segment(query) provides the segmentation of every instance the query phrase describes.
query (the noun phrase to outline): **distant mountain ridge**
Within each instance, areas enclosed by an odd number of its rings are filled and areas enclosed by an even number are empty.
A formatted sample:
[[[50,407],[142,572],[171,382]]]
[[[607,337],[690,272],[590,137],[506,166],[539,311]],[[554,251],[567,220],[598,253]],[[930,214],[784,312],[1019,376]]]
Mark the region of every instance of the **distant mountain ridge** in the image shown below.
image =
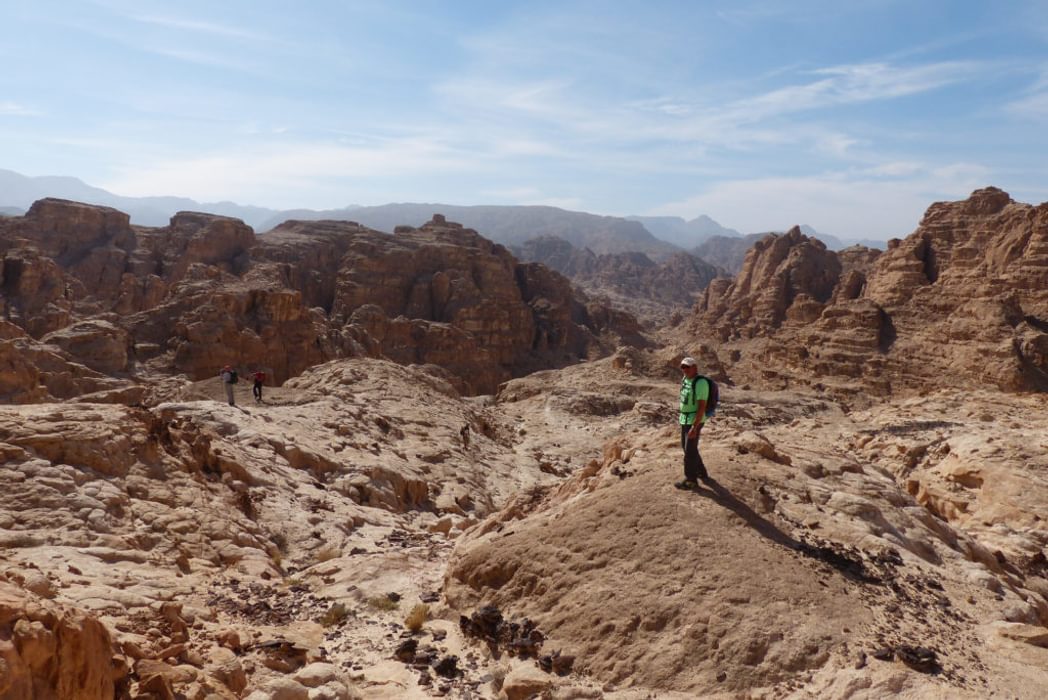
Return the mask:
[[[678,251],[677,246],[653,236],[641,223],[617,217],[570,211],[548,206],[481,205],[472,206],[414,203],[399,203],[368,207],[357,207],[308,213],[308,220],[327,219],[355,221],[370,228],[390,232],[398,225],[419,226],[438,213],[477,231],[494,241],[511,246],[539,237],[552,236],[562,239],[579,248],[588,248],[597,253],[641,252],[657,258],[664,258]],[[263,225],[282,220],[283,213]]]
[[[377,230],[391,232],[398,225],[420,226],[438,212],[505,245],[518,244],[540,235],[554,235],[567,240],[577,247],[587,247],[599,253],[638,251],[662,259],[678,251],[677,247],[653,236],[643,225],[622,218],[570,211],[546,206],[507,206],[491,205],[471,206],[419,203],[390,204],[367,207],[352,205],[339,209],[317,211],[308,209],[282,210],[224,202],[202,203],[187,198],[171,197],[124,197],[89,185],[74,177],[28,177],[12,171],[0,169],[0,206],[11,207],[11,214],[20,215],[35,201],[50,197],[112,207],[130,215],[133,224],[160,227],[168,225],[171,217],[179,211],[203,212],[239,218],[258,232],[269,231],[285,221],[343,220],[354,221]]]
[[[681,217],[667,216],[627,216],[628,220],[639,222],[655,236],[686,249],[692,248],[715,236],[732,237],[742,237],[741,233],[734,229],[725,227],[706,215],[702,215],[694,219],[687,221]]]
[[[735,261],[737,245],[730,244],[730,239],[744,238],[751,243],[772,231],[743,234],[735,229],[726,227],[708,216],[701,215],[695,219],[689,220],[673,216],[627,216],[628,220],[640,222],[656,237],[679,246],[713,262],[708,256],[694,252],[700,249],[708,253],[712,251],[714,257],[726,256],[724,261],[713,263],[736,272],[741,264],[741,256]],[[802,223],[798,228],[807,236],[819,239],[832,250],[839,250],[856,244],[883,250],[886,242],[869,239],[841,239],[836,236],[820,232],[808,225]],[[727,264],[730,259],[734,264]],[[778,234],[784,231],[773,231]]]
[[[114,194],[106,190],[89,185],[75,177],[59,176],[28,177],[9,170],[0,169],[0,207],[16,209],[18,215],[27,210],[35,201],[49,197],[112,207],[128,214],[131,218],[132,223],[145,226],[167,226],[174,214],[180,211],[197,211],[238,218],[254,228],[260,223],[273,215],[275,210],[254,206],[247,206],[225,201],[221,202],[201,203],[191,199],[171,196],[129,197]]]
[[[289,220],[350,220],[378,230],[390,232],[398,225],[420,226],[438,212],[504,245],[516,245],[541,236],[556,236],[579,248],[588,248],[598,254],[629,252],[642,252],[660,261],[684,249],[693,251],[702,246],[699,256],[726,269],[737,269],[738,264],[726,264],[737,246],[730,244],[730,240],[743,238],[743,234],[703,215],[691,220],[671,216],[653,217],[641,216],[617,217],[565,210],[547,206],[485,205],[468,206],[433,203],[394,203],[377,206],[348,205],[340,209],[320,210],[302,209],[280,210],[225,201],[201,203],[188,198],[168,196],[126,197],[87,184],[75,177],[61,176],[30,177],[0,168],[0,214],[21,215],[35,201],[50,197],[112,207],[128,214],[133,224],[158,227],[166,226],[174,214],[181,211],[203,212],[241,219],[257,232],[266,232]],[[856,243],[883,249],[884,242],[867,240],[851,241],[816,232],[808,226],[802,226],[801,231],[820,239],[834,251]],[[710,240],[726,247],[725,251],[711,250]]]
[[[724,272],[687,252],[678,252],[657,263],[640,251],[598,254],[587,248],[580,249],[563,239],[552,236],[541,236],[509,248],[520,261],[539,262],[564,275],[591,296],[607,298],[617,307],[628,311],[639,319],[656,322],[665,321],[675,309],[690,308],[709,282]]]

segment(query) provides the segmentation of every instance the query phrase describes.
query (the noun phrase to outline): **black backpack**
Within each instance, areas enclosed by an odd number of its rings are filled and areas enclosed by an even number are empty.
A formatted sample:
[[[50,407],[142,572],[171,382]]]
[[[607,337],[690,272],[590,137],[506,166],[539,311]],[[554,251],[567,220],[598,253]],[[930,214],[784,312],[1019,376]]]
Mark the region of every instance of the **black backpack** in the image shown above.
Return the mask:
[[[712,417],[716,412],[719,402],[719,388],[716,382],[711,378],[705,375],[697,374],[691,385],[692,397],[692,401],[694,404],[696,392],[695,386],[700,379],[707,381],[709,388],[708,397],[705,408],[704,414],[706,418]]]
[[[238,374],[236,370],[231,370],[230,375],[230,384],[234,384],[238,383]]]

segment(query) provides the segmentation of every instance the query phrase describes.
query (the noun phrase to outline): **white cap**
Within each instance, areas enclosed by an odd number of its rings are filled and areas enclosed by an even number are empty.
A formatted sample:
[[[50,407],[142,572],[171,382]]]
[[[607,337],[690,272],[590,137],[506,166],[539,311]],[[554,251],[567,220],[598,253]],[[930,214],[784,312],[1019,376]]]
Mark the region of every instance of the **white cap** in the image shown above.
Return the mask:
[[[687,356],[682,359],[680,363],[681,366],[697,366],[697,363],[693,357]]]

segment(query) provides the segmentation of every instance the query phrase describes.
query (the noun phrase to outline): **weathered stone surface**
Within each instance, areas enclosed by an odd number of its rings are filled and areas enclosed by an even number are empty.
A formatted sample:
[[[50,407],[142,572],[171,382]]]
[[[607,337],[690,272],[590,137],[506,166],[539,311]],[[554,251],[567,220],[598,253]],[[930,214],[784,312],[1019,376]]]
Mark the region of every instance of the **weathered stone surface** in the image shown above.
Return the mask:
[[[3,293],[0,299],[0,308],[6,321],[16,324],[35,337],[39,337],[68,323],[72,317],[74,286],[57,263],[33,248],[19,247],[4,251],[0,271],[0,283]]]
[[[246,700],[309,700],[309,693],[308,689],[290,678],[276,678],[266,683],[261,689],[253,691],[247,696]]]
[[[125,329],[109,321],[98,319],[92,319],[71,324],[59,330],[50,333],[42,338],[42,342],[58,346],[75,359],[93,370],[108,374],[124,373],[129,368],[129,352],[131,348],[131,337]]]
[[[114,674],[111,661],[115,653],[109,633],[97,619],[78,610],[44,601],[0,580],[0,696],[12,700],[30,700],[41,697],[70,698],[74,697],[86,700],[108,700],[114,696],[114,683],[122,680],[122,676]]]
[[[637,342],[636,322],[621,314],[594,319],[585,302],[575,298],[566,279],[542,266],[519,264],[507,250],[471,230],[437,218],[419,228],[402,228],[393,236],[365,229],[351,222],[287,222],[265,235],[253,253],[260,259],[279,264],[287,279],[297,280],[308,302],[328,310],[335,326],[352,335],[362,352],[378,352],[399,362],[440,365],[456,375],[458,387],[467,393],[491,393],[506,379],[536,367],[561,364],[607,350],[599,335],[620,333]],[[322,261],[319,271],[297,261]]]
[[[502,381],[537,367],[561,365],[608,351],[610,342],[643,342],[634,319],[574,294],[564,277],[519,264],[507,250],[472,231],[438,217],[424,226],[391,236],[348,222],[288,222],[260,239],[238,219],[180,211],[162,228],[131,227],[126,215],[111,209],[57,200],[41,200],[25,216],[0,219],[0,309],[11,324],[62,349],[65,357],[98,372],[132,377],[151,372],[184,373],[194,380],[213,376],[227,363],[246,375],[261,368],[276,385],[314,365],[339,357],[385,356],[407,364],[437,365],[454,375],[457,388],[465,393],[493,393]],[[52,396],[65,398],[104,391],[115,397],[111,387],[87,387],[71,372],[48,371],[37,377],[14,361],[6,373],[7,394],[25,401],[42,395],[36,387],[42,382]]]
[[[578,250],[562,239],[546,236],[528,241],[513,250],[521,260],[538,262],[566,276],[577,286],[592,296],[608,298],[614,305],[648,321],[664,321],[675,308],[690,308],[705,288],[721,271],[697,257],[686,253],[674,254],[657,263],[643,253],[606,253],[598,256],[588,249]]]
[[[1017,204],[997,188],[985,188],[962,202],[932,204],[917,230],[903,241],[892,241],[884,254],[857,247],[834,254],[795,230],[786,235],[766,237],[751,250],[738,278],[729,283],[718,280],[711,284],[686,331],[719,340],[723,354],[736,357],[729,372],[736,381],[761,381],[785,387],[791,381],[817,385],[855,396],[864,391],[887,394],[987,382],[1008,391],[1048,389],[1048,205]]]
[[[508,700],[524,700],[539,696],[555,684],[555,679],[534,665],[529,664],[516,667],[506,675],[503,684],[502,690]]]
[[[770,234],[756,243],[748,254],[739,275],[726,287],[709,287],[698,309],[718,330],[721,338],[748,337],[774,332],[786,319],[787,311],[797,302],[811,301],[820,305],[830,300],[842,268],[836,255],[821,242],[803,235],[797,226],[785,234]]]

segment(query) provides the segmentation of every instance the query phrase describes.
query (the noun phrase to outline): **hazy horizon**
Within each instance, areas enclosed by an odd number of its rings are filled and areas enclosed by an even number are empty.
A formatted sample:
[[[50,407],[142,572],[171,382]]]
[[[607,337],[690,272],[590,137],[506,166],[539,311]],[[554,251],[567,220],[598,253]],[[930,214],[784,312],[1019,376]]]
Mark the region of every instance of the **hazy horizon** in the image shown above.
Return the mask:
[[[885,239],[909,234],[932,201],[964,199],[974,189],[993,184],[1032,204],[1045,200],[1043,131],[1048,119],[1048,5],[1032,0],[997,3],[932,1],[915,6],[890,0],[855,3],[799,2],[790,7],[754,0],[718,10],[717,3],[462,2],[443,7],[413,3],[318,2],[294,7],[272,2],[180,3],[104,0],[72,4],[41,0],[6,10],[7,39],[0,49],[8,64],[28,67],[0,76],[0,166],[28,176],[67,175],[122,196],[172,196],[277,209],[334,209],[409,201],[477,205],[545,205],[612,216],[705,216],[742,232],[778,230],[797,222],[839,237]]]

